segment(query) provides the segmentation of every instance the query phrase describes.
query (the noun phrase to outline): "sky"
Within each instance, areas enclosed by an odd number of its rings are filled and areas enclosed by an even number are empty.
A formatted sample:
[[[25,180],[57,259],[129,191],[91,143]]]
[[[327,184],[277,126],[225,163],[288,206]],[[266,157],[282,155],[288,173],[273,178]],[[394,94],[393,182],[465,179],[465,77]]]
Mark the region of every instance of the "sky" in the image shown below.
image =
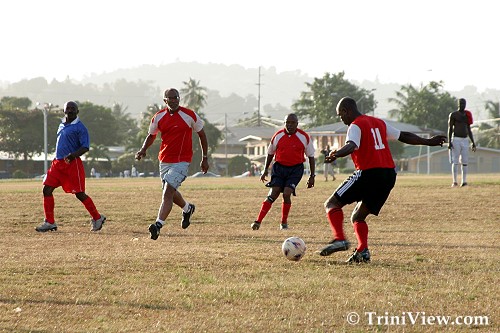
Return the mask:
[[[344,70],[346,79],[360,81],[378,81],[382,83],[419,84],[442,80],[445,89],[455,91],[471,85],[480,89],[500,89],[500,57],[498,53],[500,45],[500,2],[492,0],[456,1],[440,0],[399,1],[387,0],[358,0],[354,1],[320,0],[299,1],[295,0],[187,0],[173,1],[167,0],[117,1],[7,0],[0,2],[1,20],[0,82],[15,82],[40,76],[61,81],[68,77],[75,80],[118,69],[136,67],[144,64],[155,65],[169,64],[177,61],[239,65],[246,68],[275,67],[278,72],[299,71],[312,77],[321,77],[327,72],[336,73]]]

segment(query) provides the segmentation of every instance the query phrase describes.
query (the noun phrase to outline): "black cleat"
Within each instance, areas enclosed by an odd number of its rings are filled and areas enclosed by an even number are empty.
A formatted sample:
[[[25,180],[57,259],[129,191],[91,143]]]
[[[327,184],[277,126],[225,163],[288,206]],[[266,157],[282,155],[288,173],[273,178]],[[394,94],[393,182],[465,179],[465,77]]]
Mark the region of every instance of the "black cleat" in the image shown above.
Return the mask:
[[[366,248],[360,252],[356,250],[355,249],[353,253],[346,261],[346,263],[365,263],[370,261],[370,253],[368,249],[369,248]]]
[[[320,250],[319,254],[322,256],[328,256],[334,253],[335,252],[341,251],[345,251],[349,249],[350,243],[346,240],[333,240],[326,246]]]
[[[189,227],[190,223],[190,217],[194,214],[195,210],[195,205],[193,204],[189,204],[189,209],[187,213],[184,213],[183,211],[183,216],[181,224],[182,229],[185,229]]]
[[[161,227],[162,227],[160,223],[156,222],[156,223],[150,225],[149,227],[149,231],[151,235],[151,239],[155,240],[158,239],[160,232]]]
[[[261,223],[257,221],[255,221],[255,222],[251,224],[252,231],[253,230],[258,230],[260,227]]]

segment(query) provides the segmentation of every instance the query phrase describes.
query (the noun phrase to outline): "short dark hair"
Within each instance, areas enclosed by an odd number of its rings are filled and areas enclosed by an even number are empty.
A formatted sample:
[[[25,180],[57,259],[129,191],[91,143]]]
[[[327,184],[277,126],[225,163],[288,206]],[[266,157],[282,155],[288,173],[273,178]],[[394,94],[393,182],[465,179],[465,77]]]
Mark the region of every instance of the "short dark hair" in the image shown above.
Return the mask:
[[[167,98],[167,94],[171,91],[175,91],[178,97],[179,95],[180,97],[179,91],[177,89],[173,88],[169,88],[165,90],[164,93],[164,98]]]

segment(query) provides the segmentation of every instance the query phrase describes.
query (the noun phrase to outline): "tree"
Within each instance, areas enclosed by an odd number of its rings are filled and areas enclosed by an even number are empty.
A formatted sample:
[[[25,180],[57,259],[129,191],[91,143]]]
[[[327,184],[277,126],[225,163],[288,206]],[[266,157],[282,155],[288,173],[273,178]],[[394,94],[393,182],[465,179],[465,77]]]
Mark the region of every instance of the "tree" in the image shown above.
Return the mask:
[[[77,102],[79,106],[79,112],[78,116],[88,129],[91,142],[97,146],[101,145],[108,146],[112,146],[121,143],[122,136],[119,132],[120,125],[116,118],[113,115],[111,109],[91,103],[86,101],[82,103]]]
[[[0,100],[0,105],[1,109],[6,110],[28,110],[28,109],[32,104],[32,102],[29,98],[23,97],[24,98],[6,96]]]
[[[31,110],[28,109],[32,104],[30,100],[26,98],[8,97],[3,97],[0,107],[0,151],[4,151],[26,160],[30,158],[35,154],[40,154],[44,152],[44,125],[43,112],[37,109]],[[57,127],[59,122],[58,117],[54,111],[49,111],[47,114],[47,129],[48,133],[56,133]],[[55,150],[55,135],[47,136],[48,141],[49,153]]]
[[[221,131],[208,121],[203,113],[200,111],[206,104],[207,88],[200,86],[200,82],[192,78],[187,81],[183,81],[184,87],[179,90],[183,97],[184,106],[196,112],[203,120],[205,122],[204,127],[205,134],[206,134],[209,146],[209,153],[215,150],[218,145],[219,141],[222,137]],[[201,161],[201,154],[198,135],[193,132],[193,158],[189,168],[189,173],[194,173],[199,171],[199,165]]]
[[[443,83],[439,82],[431,81],[428,85],[422,86],[418,89],[411,85],[402,86],[400,91],[396,91],[396,98],[389,98],[388,101],[397,105],[397,108],[390,110],[389,115],[396,118],[399,121],[415,125],[426,128],[433,128],[441,131],[447,133],[449,113],[457,109],[457,99],[447,92],[442,91]]]
[[[485,108],[488,112],[488,116],[495,122],[496,126],[492,126],[485,122],[482,122],[479,127],[479,138],[476,138],[478,145],[485,147],[499,149],[500,147],[500,102],[494,102],[489,100],[485,102]]]
[[[207,89],[204,87],[200,86],[200,82],[190,77],[188,81],[183,81],[184,87],[180,89],[180,92],[183,97],[183,105],[187,108],[191,109],[201,115],[199,111],[202,108],[206,105]]]
[[[302,121],[310,119],[310,126],[319,126],[336,122],[336,106],[342,97],[349,96],[357,101],[359,110],[363,113],[368,113],[373,112],[377,104],[374,98],[372,91],[361,88],[344,79],[344,72],[340,72],[336,74],[327,73],[321,78],[315,78],[313,83],[305,83],[309,90],[301,93],[299,100],[292,104],[292,109]]]
[[[251,161],[246,157],[242,155],[237,155],[239,156],[235,156],[229,160],[228,167],[228,171],[229,175],[233,176],[242,174],[250,169]]]
[[[132,119],[129,113],[126,112],[128,107],[124,107],[122,104],[114,103],[112,109],[112,115],[117,123],[117,128],[118,142],[128,147],[133,146],[134,139],[136,138],[139,128],[136,120]]]

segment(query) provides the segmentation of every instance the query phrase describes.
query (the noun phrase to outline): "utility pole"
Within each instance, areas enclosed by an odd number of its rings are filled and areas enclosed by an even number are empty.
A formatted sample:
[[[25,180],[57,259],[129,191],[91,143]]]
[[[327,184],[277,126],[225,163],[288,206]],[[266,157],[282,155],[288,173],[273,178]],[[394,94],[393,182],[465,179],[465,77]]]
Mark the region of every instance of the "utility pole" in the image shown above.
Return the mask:
[[[48,169],[48,149],[47,128],[47,116],[53,106],[52,103],[43,103],[43,107],[42,103],[37,103],[37,107],[42,106],[41,110],[43,112],[43,116],[44,124],[43,122],[44,134],[44,174],[46,174]]]
[[[225,127],[224,125],[225,131],[225,141],[224,139],[225,145],[225,173],[227,177],[228,175],[228,161],[227,144],[228,137],[227,120],[227,113],[225,113]]]
[[[260,106],[260,99],[261,79],[261,68],[259,65],[258,72],[258,84],[257,82],[258,89],[258,98],[257,115],[257,126],[261,126]]]

